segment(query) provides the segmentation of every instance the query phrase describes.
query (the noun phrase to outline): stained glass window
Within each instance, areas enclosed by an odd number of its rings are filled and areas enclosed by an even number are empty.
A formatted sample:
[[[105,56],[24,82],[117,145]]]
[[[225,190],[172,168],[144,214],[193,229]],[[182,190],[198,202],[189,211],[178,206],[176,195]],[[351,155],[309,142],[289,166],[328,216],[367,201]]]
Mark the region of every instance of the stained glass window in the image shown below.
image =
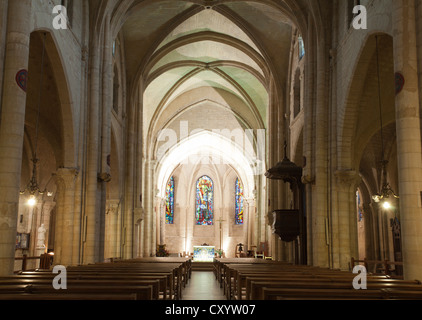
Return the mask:
[[[196,225],[213,225],[213,192],[213,183],[211,179],[207,176],[203,176],[197,181],[196,190]]]
[[[174,224],[174,194],[175,188],[174,177],[171,177],[167,185],[166,190],[166,215],[165,213],[166,220],[166,224]]]
[[[298,37],[299,49],[299,59],[301,60],[305,55],[305,49],[304,42],[302,36],[300,36]]]
[[[235,188],[235,221],[236,225],[243,225],[244,219],[244,197],[243,186],[239,178],[236,179]]]

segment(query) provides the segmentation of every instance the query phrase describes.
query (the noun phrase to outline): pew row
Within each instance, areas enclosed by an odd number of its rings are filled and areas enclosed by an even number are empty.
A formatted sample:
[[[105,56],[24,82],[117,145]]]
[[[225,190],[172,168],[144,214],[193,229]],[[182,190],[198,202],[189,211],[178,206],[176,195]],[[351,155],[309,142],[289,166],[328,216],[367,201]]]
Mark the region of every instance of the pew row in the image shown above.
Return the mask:
[[[356,290],[352,284],[357,275],[351,272],[308,266],[301,266],[259,259],[260,262],[249,259],[239,259],[214,259],[214,272],[228,300],[267,300],[284,299],[317,300],[327,299],[340,300],[382,300],[386,299],[405,300],[422,300],[422,285],[419,280],[407,281],[382,275],[367,274],[367,290]]]
[[[0,277],[0,300],[105,300],[177,300],[182,298],[182,288],[190,278],[190,259],[158,258],[123,260],[85,265],[66,267],[66,289],[57,291],[53,286],[53,281],[58,275],[49,270],[40,270],[21,272],[17,275],[6,277]]]

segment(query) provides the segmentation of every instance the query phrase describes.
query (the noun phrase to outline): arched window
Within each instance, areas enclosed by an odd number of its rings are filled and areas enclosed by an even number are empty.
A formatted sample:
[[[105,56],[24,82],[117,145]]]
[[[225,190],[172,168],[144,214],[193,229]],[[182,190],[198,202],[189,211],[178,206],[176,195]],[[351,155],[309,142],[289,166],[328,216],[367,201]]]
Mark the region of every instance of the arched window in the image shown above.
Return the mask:
[[[244,196],[243,185],[239,178],[236,179],[235,188],[235,224],[238,225],[243,225],[244,221]]]
[[[214,208],[213,203],[214,199],[213,194],[213,183],[211,179],[207,176],[203,176],[197,181],[196,190],[196,225],[213,225],[213,212]]]
[[[174,224],[174,196],[175,188],[174,177],[171,177],[167,185],[166,190],[166,216],[165,214],[166,220],[166,224]]]
[[[302,36],[300,36],[298,37],[299,53],[299,60],[300,60],[304,57],[306,52],[305,51],[305,47],[304,42]]]

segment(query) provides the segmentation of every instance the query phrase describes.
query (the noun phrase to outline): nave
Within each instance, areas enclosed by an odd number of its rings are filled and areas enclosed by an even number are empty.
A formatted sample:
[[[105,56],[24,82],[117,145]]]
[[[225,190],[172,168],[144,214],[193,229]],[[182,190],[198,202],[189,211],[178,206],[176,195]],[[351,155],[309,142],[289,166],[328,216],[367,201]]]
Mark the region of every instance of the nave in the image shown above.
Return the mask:
[[[209,271],[193,271],[189,282],[186,287],[183,291],[182,300],[209,301],[216,301],[227,300],[222,289],[217,281],[214,273]]]

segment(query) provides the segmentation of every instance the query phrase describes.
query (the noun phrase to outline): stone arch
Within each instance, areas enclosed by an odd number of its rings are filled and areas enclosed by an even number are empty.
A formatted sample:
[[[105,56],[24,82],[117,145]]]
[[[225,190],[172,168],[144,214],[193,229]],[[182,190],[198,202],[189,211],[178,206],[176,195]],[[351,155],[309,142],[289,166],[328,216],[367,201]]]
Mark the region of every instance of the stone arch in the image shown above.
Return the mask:
[[[41,156],[39,166],[39,175],[43,177],[41,183],[54,190],[54,184],[50,184],[51,174],[61,167],[75,167],[75,159],[74,134],[72,104],[70,96],[70,90],[60,54],[53,34],[44,30],[31,32],[30,41],[29,74],[27,102],[25,120],[25,136],[26,146],[25,153],[28,161],[23,164],[24,171],[34,152]],[[43,66],[41,66],[43,47],[45,42],[45,49]],[[34,141],[38,130],[38,142]],[[44,73],[41,80],[41,69]]]
[[[62,50],[56,37],[55,33],[45,29],[34,30],[32,34],[46,34],[46,53],[52,66],[52,75],[57,87],[57,91],[60,102],[60,109],[61,117],[60,121],[62,128],[61,136],[62,135],[63,152],[62,159],[58,162],[58,166],[71,167],[75,166],[76,159],[75,142],[75,135],[77,134],[74,129],[74,122],[75,104],[72,98],[72,91],[69,82],[68,70],[66,70]]]
[[[361,53],[359,57],[356,61],[353,75],[345,102],[344,106],[344,111],[340,114],[338,142],[339,148],[339,168],[346,169],[356,169],[356,160],[360,159],[359,153],[362,153],[362,148],[360,148],[360,152],[356,154],[356,134],[359,118],[359,107],[361,102],[361,98],[365,90],[365,82],[368,78],[371,65],[375,62],[375,50],[376,52],[375,37],[377,36],[384,41],[380,46],[380,50],[385,47],[390,48],[392,53],[392,38],[389,34],[380,33],[369,34],[362,45]],[[366,135],[367,140],[377,131],[379,126],[372,126],[373,131]],[[381,65],[383,59],[387,59],[386,55],[380,55],[380,59]],[[389,122],[391,122],[393,118],[390,117]],[[360,144],[365,146],[365,143]]]

